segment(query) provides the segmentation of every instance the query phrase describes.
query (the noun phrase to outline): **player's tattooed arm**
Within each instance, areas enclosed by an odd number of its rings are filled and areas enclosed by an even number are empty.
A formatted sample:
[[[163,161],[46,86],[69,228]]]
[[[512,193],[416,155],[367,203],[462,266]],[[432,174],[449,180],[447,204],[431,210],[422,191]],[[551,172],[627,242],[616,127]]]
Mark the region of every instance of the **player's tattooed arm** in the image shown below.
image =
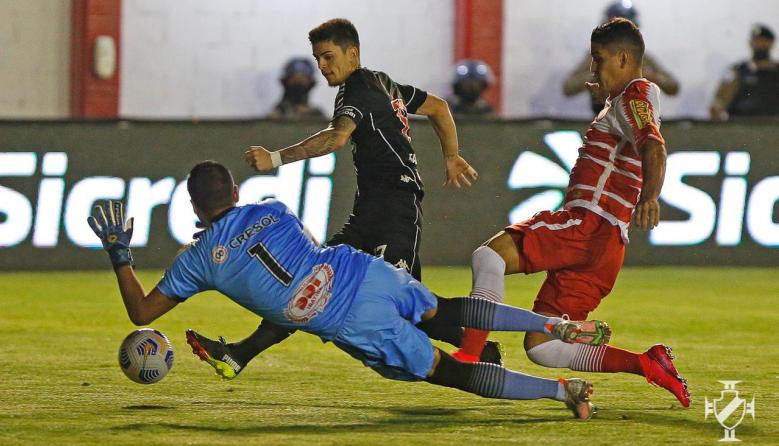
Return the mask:
[[[281,150],[281,158],[284,164],[296,161],[315,157],[327,154],[339,149],[345,145],[349,140],[353,131],[357,128],[353,120],[345,116],[339,116],[333,120],[327,128],[313,135],[299,143]]]
[[[243,156],[248,165],[259,171],[271,170],[281,165],[305,159],[321,156],[335,151],[346,145],[352,133],[356,128],[356,123],[346,116],[339,116],[333,120],[327,128],[296,144],[280,150],[272,152],[261,146],[252,146]]]

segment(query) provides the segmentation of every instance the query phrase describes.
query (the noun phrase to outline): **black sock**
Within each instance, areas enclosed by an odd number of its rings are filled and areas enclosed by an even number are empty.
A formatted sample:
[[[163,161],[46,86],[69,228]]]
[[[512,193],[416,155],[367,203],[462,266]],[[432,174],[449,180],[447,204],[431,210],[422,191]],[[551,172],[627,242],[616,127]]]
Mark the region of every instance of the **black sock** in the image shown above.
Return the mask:
[[[455,388],[466,391],[470,391],[468,383],[470,381],[475,369],[468,363],[458,361],[448,354],[439,350],[440,356],[440,360],[433,375],[425,380],[433,384]]]
[[[415,326],[427,334],[430,338],[448,343],[456,347],[461,345],[464,328],[455,325],[441,324],[433,318],[429,320],[420,322]]]
[[[549,318],[518,307],[514,307],[479,298],[444,298],[438,297],[437,301],[438,305],[436,315],[428,321],[432,324],[474,328],[483,330],[498,331],[518,331],[547,333],[545,325],[551,320]]]
[[[547,398],[564,400],[564,392],[559,381],[545,379],[509,370],[497,365],[485,363],[467,363],[458,361],[449,355],[439,350],[440,360],[433,375],[426,379],[429,383],[455,388],[489,398],[516,399],[532,399]]]

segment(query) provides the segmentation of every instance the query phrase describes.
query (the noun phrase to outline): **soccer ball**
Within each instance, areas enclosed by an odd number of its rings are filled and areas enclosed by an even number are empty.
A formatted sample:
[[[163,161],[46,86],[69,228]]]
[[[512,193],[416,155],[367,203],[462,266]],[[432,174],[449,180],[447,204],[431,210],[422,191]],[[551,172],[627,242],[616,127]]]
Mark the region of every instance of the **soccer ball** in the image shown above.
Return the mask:
[[[144,328],[133,331],[125,338],[120,347],[118,357],[120,366],[125,375],[133,381],[143,384],[150,384],[160,381],[169,371],[173,364],[174,353],[168,338],[160,331],[149,328]]]

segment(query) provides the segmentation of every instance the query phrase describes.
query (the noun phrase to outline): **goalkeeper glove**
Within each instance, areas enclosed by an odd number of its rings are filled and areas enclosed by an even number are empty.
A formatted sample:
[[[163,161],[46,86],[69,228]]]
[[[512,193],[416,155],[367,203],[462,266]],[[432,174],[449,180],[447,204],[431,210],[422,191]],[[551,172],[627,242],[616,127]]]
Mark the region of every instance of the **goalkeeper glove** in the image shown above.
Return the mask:
[[[123,206],[122,202],[109,200],[109,201],[96,205],[93,209],[93,215],[88,217],[87,221],[89,225],[102,242],[104,248],[108,253],[113,266],[115,270],[121,266],[126,265],[135,266],[133,258],[129,247],[133,229],[133,219],[131,218],[125,222]]]

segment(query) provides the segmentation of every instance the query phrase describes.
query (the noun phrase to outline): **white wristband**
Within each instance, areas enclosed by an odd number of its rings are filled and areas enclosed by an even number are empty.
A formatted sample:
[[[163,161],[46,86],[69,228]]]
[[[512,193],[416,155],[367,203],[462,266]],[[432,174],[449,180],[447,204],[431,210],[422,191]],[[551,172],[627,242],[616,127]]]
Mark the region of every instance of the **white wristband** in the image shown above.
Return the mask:
[[[281,157],[280,151],[273,151],[275,152],[270,152],[270,156],[273,169],[274,168],[278,167],[283,164]]]

